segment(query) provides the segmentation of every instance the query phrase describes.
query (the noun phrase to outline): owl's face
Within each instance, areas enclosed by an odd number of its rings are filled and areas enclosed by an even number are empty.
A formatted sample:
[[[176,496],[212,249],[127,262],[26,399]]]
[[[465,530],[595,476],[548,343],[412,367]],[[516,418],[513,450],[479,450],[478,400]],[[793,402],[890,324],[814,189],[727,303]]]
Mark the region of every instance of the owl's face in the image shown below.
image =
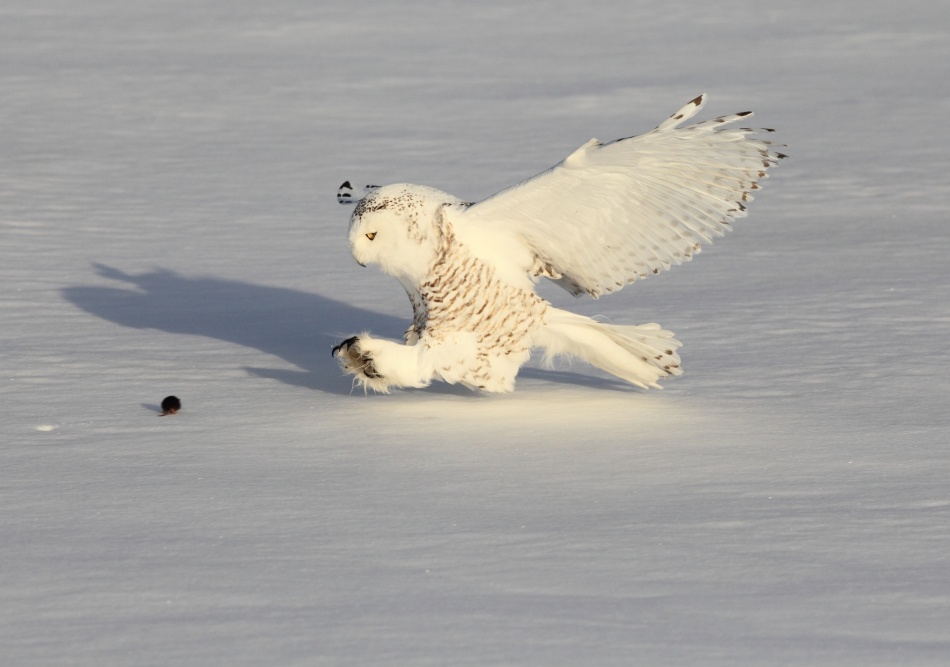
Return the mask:
[[[372,192],[358,202],[351,218],[349,237],[351,252],[360,265],[376,264],[383,272],[402,280],[407,279],[413,284],[419,284],[435,257],[436,243],[433,237],[439,208],[455,198],[430,188],[401,184],[382,187]]]

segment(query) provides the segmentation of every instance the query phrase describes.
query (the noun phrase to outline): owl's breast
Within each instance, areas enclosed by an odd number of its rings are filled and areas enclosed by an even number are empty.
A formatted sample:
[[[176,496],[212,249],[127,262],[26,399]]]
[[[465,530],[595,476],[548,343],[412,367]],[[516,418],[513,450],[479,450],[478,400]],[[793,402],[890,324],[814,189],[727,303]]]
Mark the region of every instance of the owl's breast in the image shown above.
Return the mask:
[[[530,289],[519,288],[499,279],[494,268],[468,251],[464,245],[455,244],[433,266],[430,274],[420,288],[419,292],[424,304],[426,316],[424,329],[427,339],[436,342],[448,335],[460,332],[473,333],[477,341],[480,354],[494,355],[528,351],[532,345],[532,334],[536,328],[542,325],[548,304]]]

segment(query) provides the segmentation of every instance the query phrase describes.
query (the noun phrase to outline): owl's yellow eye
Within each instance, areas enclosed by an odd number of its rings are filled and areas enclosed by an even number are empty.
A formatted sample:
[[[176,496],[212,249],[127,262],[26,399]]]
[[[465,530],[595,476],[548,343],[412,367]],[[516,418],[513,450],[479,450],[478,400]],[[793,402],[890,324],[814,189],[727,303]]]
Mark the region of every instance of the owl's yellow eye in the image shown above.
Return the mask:
[[[370,233],[366,233],[365,235],[371,242],[375,238],[377,233],[376,232],[372,232]]]

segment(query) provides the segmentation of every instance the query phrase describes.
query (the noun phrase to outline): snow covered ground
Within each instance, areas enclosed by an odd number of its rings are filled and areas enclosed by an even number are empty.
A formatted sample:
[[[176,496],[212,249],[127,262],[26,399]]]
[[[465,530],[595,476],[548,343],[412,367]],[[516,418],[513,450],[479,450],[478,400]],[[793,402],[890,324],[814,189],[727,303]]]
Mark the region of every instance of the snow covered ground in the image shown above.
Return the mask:
[[[950,663],[950,270],[950,140],[950,4],[930,2],[520,2],[444,3],[5,0],[0,5],[0,651],[4,665],[944,665]],[[554,163],[592,136],[606,140],[646,131],[701,91],[711,94],[704,117],[753,108],[762,126],[777,127],[790,155],[734,232],[687,265],[596,302],[545,290],[555,304],[622,323],[660,322],[682,339],[685,374],[659,393],[634,390],[582,365],[525,369],[512,396],[482,396],[444,385],[385,396],[354,394],[328,354],[332,343],[363,328],[398,337],[410,308],[396,282],[352,262],[344,242],[348,214],[333,198],[340,182],[419,182],[476,200]],[[171,393],[183,399],[184,412],[156,420],[158,403]]]

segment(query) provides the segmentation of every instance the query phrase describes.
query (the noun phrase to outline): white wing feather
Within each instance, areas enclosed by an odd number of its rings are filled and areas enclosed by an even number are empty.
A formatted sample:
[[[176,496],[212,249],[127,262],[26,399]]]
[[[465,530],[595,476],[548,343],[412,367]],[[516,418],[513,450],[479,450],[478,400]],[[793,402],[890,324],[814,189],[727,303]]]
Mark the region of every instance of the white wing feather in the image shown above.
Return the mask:
[[[549,277],[576,296],[585,292],[595,297],[689,260],[706,243],[728,230],[731,222],[746,215],[745,205],[768,169],[786,156],[771,150],[771,142],[750,138],[751,129],[723,129],[729,124],[752,115],[749,111],[682,127],[678,126],[701,110],[706,96],[700,95],[649,133],[604,144],[593,138],[554,167],[467,208],[460,216],[467,224],[496,226],[522,237],[535,257],[537,274]]]

